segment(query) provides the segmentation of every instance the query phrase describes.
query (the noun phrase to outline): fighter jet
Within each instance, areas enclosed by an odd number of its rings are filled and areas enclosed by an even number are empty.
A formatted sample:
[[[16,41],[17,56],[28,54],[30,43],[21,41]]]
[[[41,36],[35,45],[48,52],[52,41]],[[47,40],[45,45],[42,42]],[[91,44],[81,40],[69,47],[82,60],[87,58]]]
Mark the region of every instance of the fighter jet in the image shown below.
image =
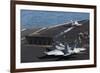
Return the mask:
[[[72,26],[82,26],[82,24],[79,24],[78,21],[70,21],[72,22]]]
[[[75,46],[74,44],[71,48],[68,44],[62,45],[64,44],[60,43],[57,45],[55,45],[55,49],[51,51],[47,52],[43,52],[47,55],[51,55],[58,56],[67,56],[71,55],[75,53],[78,54],[76,53],[81,53],[85,51],[87,49],[83,48],[76,48],[77,44],[77,43],[76,41]]]

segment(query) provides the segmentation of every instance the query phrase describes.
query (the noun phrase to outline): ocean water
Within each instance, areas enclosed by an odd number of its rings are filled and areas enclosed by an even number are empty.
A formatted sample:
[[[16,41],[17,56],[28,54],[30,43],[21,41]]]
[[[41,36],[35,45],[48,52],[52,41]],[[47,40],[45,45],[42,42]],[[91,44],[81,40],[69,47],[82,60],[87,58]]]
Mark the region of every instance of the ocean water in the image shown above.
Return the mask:
[[[89,13],[84,13],[80,12],[82,13],[78,12],[62,12],[58,11],[60,12],[56,11],[46,11],[32,10],[21,10],[20,14],[21,12],[21,29],[34,28],[38,28],[47,27],[59,24],[62,24],[66,22],[70,22],[72,20],[74,21],[79,20],[77,21],[82,20],[89,19]]]

